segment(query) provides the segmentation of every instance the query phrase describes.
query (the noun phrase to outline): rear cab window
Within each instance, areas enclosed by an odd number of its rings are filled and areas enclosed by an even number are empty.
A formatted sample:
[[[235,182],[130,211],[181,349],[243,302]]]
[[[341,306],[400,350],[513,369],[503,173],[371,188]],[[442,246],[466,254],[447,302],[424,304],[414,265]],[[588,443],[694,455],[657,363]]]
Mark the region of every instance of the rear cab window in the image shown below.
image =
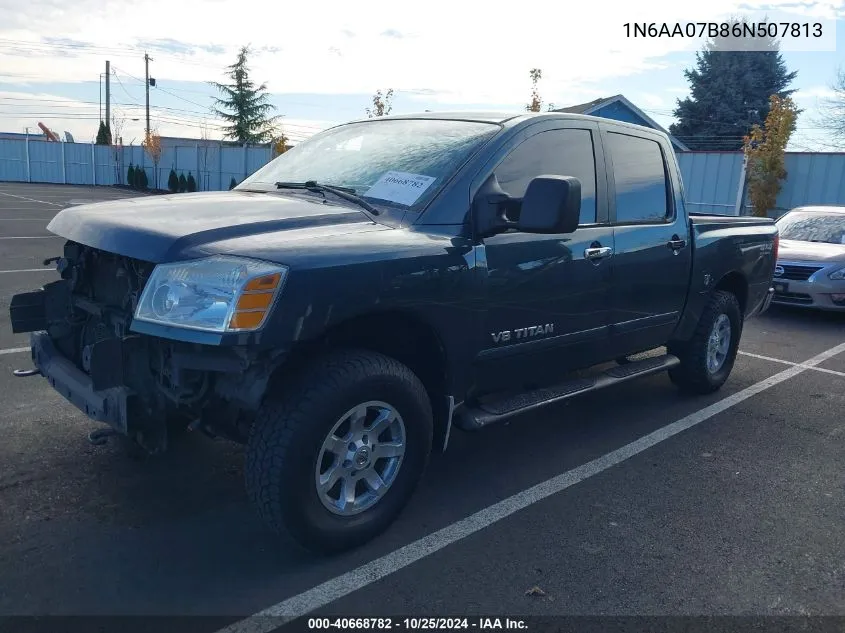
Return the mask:
[[[609,131],[604,138],[611,158],[613,178],[615,185],[615,194],[616,224],[656,224],[670,222],[674,217],[669,175],[662,147],[656,140],[613,131]]]

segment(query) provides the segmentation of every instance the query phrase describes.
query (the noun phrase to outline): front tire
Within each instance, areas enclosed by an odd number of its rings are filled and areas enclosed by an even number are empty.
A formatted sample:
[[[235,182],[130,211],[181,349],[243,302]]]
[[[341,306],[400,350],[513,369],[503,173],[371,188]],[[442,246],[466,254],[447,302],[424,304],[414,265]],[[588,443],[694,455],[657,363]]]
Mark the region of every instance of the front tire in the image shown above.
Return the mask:
[[[432,444],[433,421],[430,402],[422,383],[408,367],[389,357],[370,351],[339,351],[316,360],[300,377],[277,394],[270,395],[259,410],[247,444],[245,473],[247,492],[263,521],[276,532],[290,535],[304,548],[320,553],[332,553],[354,548],[374,538],[392,523],[409,500],[427,464]]]
[[[731,373],[738,350],[743,324],[741,308],[735,296],[731,293],[724,291],[716,291],[712,295],[698,323],[691,339],[687,342],[670,344],[668,351],[680,358],[682,364],[669,370],[670,378],[681,390],[698,394],[707,394],[717,391],[725,382]]]

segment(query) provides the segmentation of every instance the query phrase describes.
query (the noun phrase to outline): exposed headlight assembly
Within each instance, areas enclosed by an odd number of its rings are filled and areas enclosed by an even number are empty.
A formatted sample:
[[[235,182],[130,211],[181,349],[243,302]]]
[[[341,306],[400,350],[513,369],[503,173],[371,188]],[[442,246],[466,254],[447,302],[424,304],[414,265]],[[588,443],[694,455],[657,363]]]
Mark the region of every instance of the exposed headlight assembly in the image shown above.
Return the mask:
[[[263,325],[287,276],[287,267],[257,260],[225,256],[213,256],[189,261],[157,265],[145,286],[135,313],[135,319],[147,322],[218,333],[257,330]]]
[[[845,266],[829,274],[829,278],[832,280],[845,280]]]

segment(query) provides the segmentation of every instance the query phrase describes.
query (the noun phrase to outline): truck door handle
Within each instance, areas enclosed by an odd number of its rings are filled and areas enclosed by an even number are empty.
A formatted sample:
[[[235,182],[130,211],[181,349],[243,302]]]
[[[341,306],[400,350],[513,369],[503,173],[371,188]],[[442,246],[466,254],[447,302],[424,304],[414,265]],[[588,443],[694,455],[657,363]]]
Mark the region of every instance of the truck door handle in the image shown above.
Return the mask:
[[[602,259],[611,255],[613,249],[610,247],[593,247],[585,249],[584,253],[584,257],[589,260],[593,260],[593,261]]]
[[[671,240],[667,242],[667,246],[671,249],[677,254],[677,250],[678,251],[686,246],[686,240],[681,239],[676,235],[671,238]]]

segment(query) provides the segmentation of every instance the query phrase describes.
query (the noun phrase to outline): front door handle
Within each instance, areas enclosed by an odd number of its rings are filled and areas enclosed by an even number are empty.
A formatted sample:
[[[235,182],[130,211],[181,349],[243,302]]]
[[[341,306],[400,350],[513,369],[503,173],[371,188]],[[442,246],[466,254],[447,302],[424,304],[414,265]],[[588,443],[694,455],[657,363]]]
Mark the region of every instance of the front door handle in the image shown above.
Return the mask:
[[[613,250],[611,247],[593,247],[585,249],[584,253],[584,257],[589,260],[599,260],[607,257],[611,255]]]
[[[677,254],[678,251],[682,249],[686,246],[686,240],[682,239],[678,235],[673,235],[672,239],[667,242],[667,246]]]

